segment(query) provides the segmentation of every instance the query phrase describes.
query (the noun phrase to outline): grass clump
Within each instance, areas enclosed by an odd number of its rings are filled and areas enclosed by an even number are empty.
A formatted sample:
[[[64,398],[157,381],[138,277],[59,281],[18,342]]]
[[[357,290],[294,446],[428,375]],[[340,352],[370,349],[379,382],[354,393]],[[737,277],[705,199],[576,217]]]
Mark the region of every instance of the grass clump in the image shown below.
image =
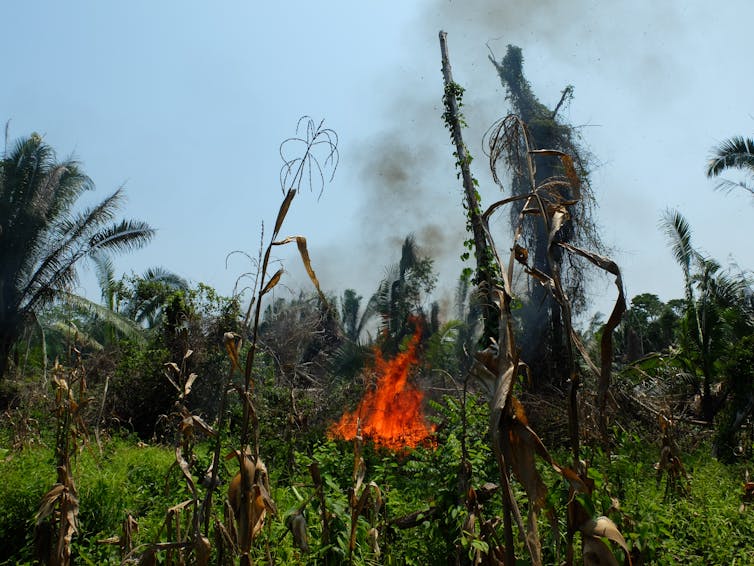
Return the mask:
[[[97,543],[119,535],[123,521],[129,513],[138,521],[139,529],[135,542],[146,542],[153,538],[163,521],[166,508],[180,485],[176,475],[168,472],[174,459],[172,451],[164,447],[148,446],[126,439],[113,439],[104,444],[101,456],[93,447],[84,447],[76,460],[72,470],[78,490],[79,501],[78,534],[73,538],[72,559],[80,558],[81,563],[120,563],[120,551],[118,546]],[[33,556],[33,537],[35,517],[43,495],[55,481],[54,453],[50,447],[31,447],[18,452],[8,452],[4,460],[0,462],[0,473],[4,479],[0,484],[0,499],[3,511],[0,515],[0,559],[1,564],[16,564],[31,561]]]

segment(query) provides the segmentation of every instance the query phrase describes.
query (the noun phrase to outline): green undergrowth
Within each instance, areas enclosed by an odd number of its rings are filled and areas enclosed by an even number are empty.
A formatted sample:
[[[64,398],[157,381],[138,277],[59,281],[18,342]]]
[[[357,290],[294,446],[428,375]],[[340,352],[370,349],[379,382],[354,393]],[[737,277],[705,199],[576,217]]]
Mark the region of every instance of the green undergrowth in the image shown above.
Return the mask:
[[[708,444],[681,455],[689,479],[668,490],[664,476],[658,483],[654,464],[659,458],[659,447],[624,433],[610,454],[586,447],[583,452],[596,488],[590,503],[594,516],[607,515],[617,524],[631,550],[633,564],[682,565],[754,564],[754,508],[741,508],[746,461],[725,465],[709,457]],[[363,513],[356,520],[352,564],[445,564],[454,553],[470,555],[482,542],[461,529],[469,513],[458,500],[458,476],[462,450],[458,405],[436,407],[442,424],[437,431],[437,448],[426,447],[398,454],[365,443],[362,453],[366,465],[362,486],[373,482],[372,500],[381,499],[382,507],[378,514]],[[94,444],[79,451],[73,470],[80,501],[79,532],[74,538],[73,551],[76,564],[120,564],[119,546],[97,542],[120,535],[124,518],[130,513],[140,525],[133,542],[137,545],[155,541],[169,508],[189,498],[170,447],[142,445],[130,438],[107,440],[101,454]],[[296,452],[291,467],[270,467],[270,483],[279,514],[270,518],[255,545],[256,563],[301,564],[347,563],[352,522],[347,493],[354,484],[354,444],[323,439],[306,450]],[[0,564],[32,564],[34,516],[43,495],[55,482],[54,456],[50,447],[35,446],[18,451],[5,450],[0,461]],[[472,471],[472,484],[477,490],[486,482],[496,483],[498,477],[486,434],[485,406],[471,403],[467,445]],[[554,550],[565,534],[565,509],[569,496],[566,484],[546,465],[539,466],[549,490],[548,501],[561,521],[556,532],[543,512],[539,520],[544,563],[558,563],[565,558]],[[306,519],[310,550],[307,554],[295,548],[285,520],[301,508]],[[483,519],[501,515],[499,492],[483,505]],[[209,446],[196,447],[195,479],[209,462]],[[316,462],[323,481],[322,500],[315,490],[309,467]],[[327,506],[329,539],[324,542],[321,501]],[[414,524],[402,529],[400,519],[416,513]],[[226,483],[234,470],[230,461],[220,476]],[[526,501],[520,485],[513,485],[520,501]],[[523,546],[516,553],[526,565]],[[261,452],[264,459],[275,461],[274,455]],[[218,493],[221,500],[226,488],[223,484]],[[621,564],[622,550],[614,548]],[[214,511],[221,513],[219,501]]]
[[[72,467],[79,500],[79,533],[73,538],[73,556],[78,564],[120,564],[118,546],[96,542],[120,535],[122,523],[129,513],[139,520],[138,540],[148,541],[153,538],[163,521],[169,504],[179,501],[176,497],[183,489],[176,475],[167,473],[175,457],[170,448],[140,445],[134,440],[118,439],[107,441],[100,455],[95,443],[82,448]],[[32,447],[18,452],[10,450],[0,464],[0,473],[4,479],[0,484],[0,541],[0,564],[18,564],[32,561],[34,521],[42,497],[56,482],[55,460],[52,447]]]
[[[625,441],[609,458],[602,456],[596,459],[592,474],[596,481],[602,512],[609,515],[619,526],[631,549],[634,564],[681,565],[743,565],[754,564],[754,509],[743,503],[743,486],[748,462],[725,465],[710,457],[710,446],[704,445],[691,453],[680,454],[688,479],[680,479],[675,487],[669,486],[666,475],[659,478],[654,464],[659,458],[659,448],[642,442],[638,438]]]

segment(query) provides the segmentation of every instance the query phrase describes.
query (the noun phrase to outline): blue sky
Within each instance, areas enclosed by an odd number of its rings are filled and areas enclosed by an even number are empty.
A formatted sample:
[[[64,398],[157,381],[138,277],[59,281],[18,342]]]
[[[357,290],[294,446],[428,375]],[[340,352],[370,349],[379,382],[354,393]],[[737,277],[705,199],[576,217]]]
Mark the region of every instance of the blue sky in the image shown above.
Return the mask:
[[[743,268],[754,267],[750,225],[754,210],[745,194],[722,195],[703,174],[711,148],[728,136],[752,134],[752,86],[748,39],[754,4],[740,0],[719,5],[697,2],[532,2],[516,1],[249,2],[141,1],[121,2],[48,1],[5,3],[0,10],[3,27],[3,87],[0,91],[0,118],[10,121],[11,140],[37,130],[64,157],[75,154],[98,187],[90,200],[98,200],[122,184],[128,188],[124,216],[144,219],[160,230],[152,245],[115,261],[120,272],[138,272],[157,264],[228,294],[248,265],[237,255],[226,265],[226,255],[233,250],[257,251],[261,221],[270,228],[280,202],[278,143],[292,135],[300,115],[311,115],[339,133],[341,165],[320,199],[309,193],[297,197],[282,233],[307,236],[314,266],[324,287],[337,292],[352,286],[365,295],[373,291],[386,266],[397,259],[400,242],[410,231],[436,260],[444,287],[451,287],[458,276],[464,220],[449,142],[441,121],[442,82],[437,31],[447,30],[455,79],[466,87],[467,138],[486,203],[501,196],[485,171],[480,135],[507,111],[502,88],[487,58],[488,46],[501,58],[508,42],[523,47],[526,73],[542,102],[553,106],[567,83],[575,86],[575,98],[563,115],[578,126],[598,165],[592,176],[602,234],[624,272],[627,295],[653,291],[665,300],[682,295],[681,274],[656,224],[666,207],[678,208],[691,222],[696,246],[725,264],[731,256]],[[613,294],[608,280],[596,285],[592,309],[607,312]],[[282,252],[292,288],[306,285],[294,254]],[[496,224],[500,248],[507,248],[504,214]],[[91,277],[82,278],[82,291],[93,295]]]

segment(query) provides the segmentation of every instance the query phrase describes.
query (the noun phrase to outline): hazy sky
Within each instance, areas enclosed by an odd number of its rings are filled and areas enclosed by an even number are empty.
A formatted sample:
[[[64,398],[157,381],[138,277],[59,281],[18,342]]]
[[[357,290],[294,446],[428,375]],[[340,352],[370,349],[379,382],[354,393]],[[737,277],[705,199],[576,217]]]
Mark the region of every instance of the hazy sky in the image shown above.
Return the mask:
[[[750,33],[754,4],[746,0],[721,3],[682,1],[583,2],[506,1],[252,2],[145,1],[5,2],[0,10],[3,32],[0,119],[10,121],[11,140],[38,131],[63,159],[73,154],[99,188],[87,199],[99,200],[122,184],[128,188],[124,216],[145,219],[160,231],[148,248],[115,260],[119,272],[138,272],[157,264],[230,295],[237,277],[251,267],[238,255],[226,265],[226,254],[237,249],[256,254],[262,221],[270,229],[281,201],[279,142],[294,134],[298,117],[307,114],[339,133],[341,165],[320,199],[308,192],[297,197],[282,232],[307,236],[313,263],[324,288],[339,292],[353,286],[366,296],[374,290],[387,265],[397,260],[402,239],[413,232],[422,248],[436,257],[443,285],[452,286],[458,276],[464,220],[450,143],[441,121],[442,79],[437,31],[447,30],[455,80],[466,87],[467,140],[486,203],[502,196],[486,172],[480,137],[491,123],[508,112],[503,89],[487,57],[490,49],[500,58],[509,42],[523,47],[525,72],[543,103],[554,106],[566,84],[575,86],[575,98],[562,115],[579,127],[597,166],[592,178],[602,235],[622,269],[628,296],[651,291],[665,300],[682,296],[681,274],[657,224],[666,207],[678,208],[692,224],[695,245],[724,264],[733,259],[743,268],[754,268],[750,226],[754,210],[745,194],[723,195],[703,173],[711,148],[731,135],[752,135]],[[598,285],[592,308],[608,312],[613,293],[608,280]],[[292,288],[305,285],[296,256],[282,252]],[[501,249],[508,248],[504,213],[495,224]],[[93,295],[91,278],[83,278],[84,291]]]

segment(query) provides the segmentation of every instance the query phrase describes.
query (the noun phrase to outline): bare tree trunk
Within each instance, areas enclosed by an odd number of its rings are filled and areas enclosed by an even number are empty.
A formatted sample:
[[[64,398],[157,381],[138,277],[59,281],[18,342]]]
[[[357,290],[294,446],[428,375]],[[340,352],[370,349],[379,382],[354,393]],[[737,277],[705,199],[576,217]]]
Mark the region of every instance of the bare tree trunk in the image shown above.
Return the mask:
[[[439,35],[445,91],[444,99],[446,111],[445,118],[456,148],[457,165],[460,169],[468,213],[474,241],[477,281],[485,294],[485,299],[482,305],[482,314],[485,330],[485,336],[495,336],[498,322],[498,311],[493,300],[493,287],[494,279],[492,271],[492,254],[488,247],[485,232],[475,180],[470,171],[470,157],[463,139],[457,98],[458,86],[453,80],[451,68],[448,56],[447,41],[447,34],[440,30]],[[486,333],[489,327],[490,333]]]

